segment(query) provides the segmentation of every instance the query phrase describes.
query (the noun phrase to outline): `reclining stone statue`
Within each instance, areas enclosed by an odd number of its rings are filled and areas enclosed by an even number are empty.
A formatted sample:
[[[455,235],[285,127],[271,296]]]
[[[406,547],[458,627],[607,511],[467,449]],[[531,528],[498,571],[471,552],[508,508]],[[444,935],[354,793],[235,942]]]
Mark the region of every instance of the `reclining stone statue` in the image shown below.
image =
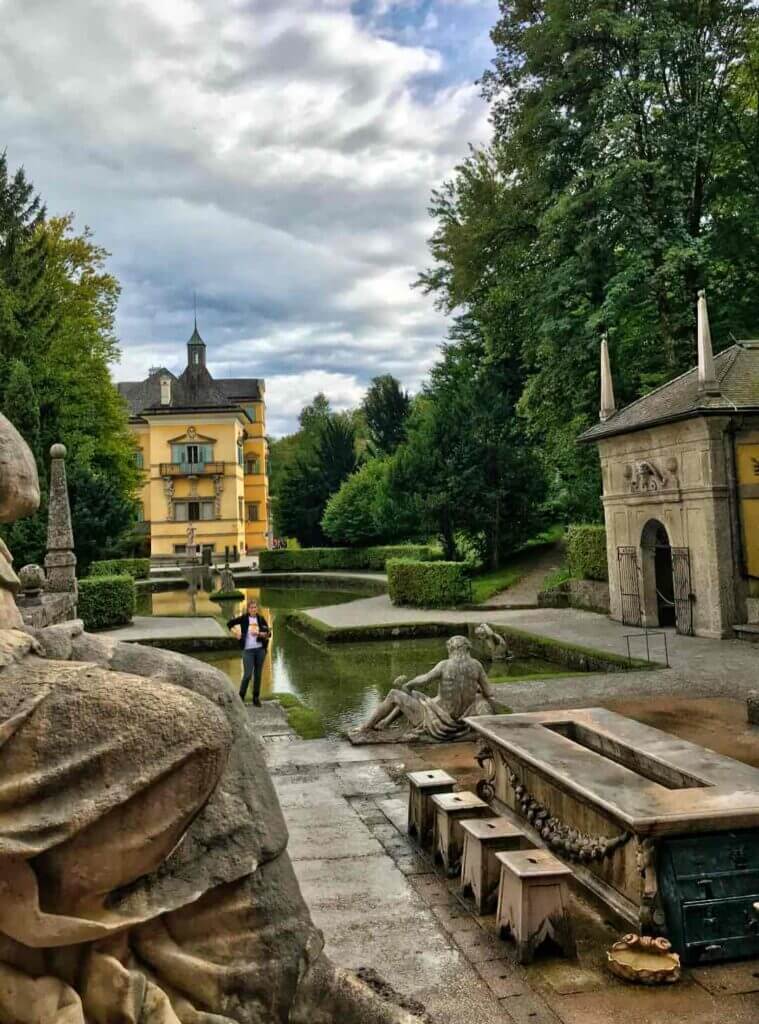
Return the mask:
[[[351,734],[351,739],[360,742],[362,736],[374,730],[387,730],[401,717],[412,727],[407,739],[427,739],[443,741],[461,738],[468,733],[469,728],[463,719],[468,716],[492,714],[494,694],[482,664],[470,656],[471,642],[465,636],[454,636],[447,641],[448,658],[440,662],[430,671],[407,681],[402,677],[396,680],[396,684],[365,725]],[[431,697],[418,691],[437,681],[438,687],[437,696]]]
[[[0,546],[0,1024],[333,1024],[410,1024],[425,1019],[414,1006],[386,997],[384,987],[335,968],[323,953],[323,940],[304,903],[286,851],[287,833],[274,789],[244,708],[224,673],[186,656],[88,635],[77,620],[36,630],[22,628],[12,601],[16,584],[7,549]],[[0,414],[0,522],[32,512],[39,499],[36,472],[28,448],[9,422]]]

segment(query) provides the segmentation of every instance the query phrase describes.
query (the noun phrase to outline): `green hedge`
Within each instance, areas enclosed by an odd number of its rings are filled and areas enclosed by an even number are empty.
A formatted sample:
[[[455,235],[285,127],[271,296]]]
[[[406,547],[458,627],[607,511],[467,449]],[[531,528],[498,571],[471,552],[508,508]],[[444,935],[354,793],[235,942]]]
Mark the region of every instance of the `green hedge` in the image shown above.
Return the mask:
[[[568,565],[571,575],[576,578],[609,582],[605,527],[600,525],[585,524],[569,526],[566,543]]]
[[[87,630],[101,629],[130,623],[135,612],[136,602],[136,589],[133,577],[127,574],[119,575],[90,577],[79,581],[78,608],[78,616],[82,619]]]
[[[137,580],[149,579],[150,569],[150,558],[125,558],[97,561],[92,562],[89,569],[89,576],[93,577],[116,576],[127,574]]]
[[[262,572],[300,572],[345,570],[384,571],[388,559],[401,557],[424,561],[430,561],[441,558],[439,551],[431,546],[423,545],[399,545],[358,548],[319,548],[283,549],[272,551],[262,551],[259,555],[259,567]]]
[[[451,607],[471,601],[471,584],[465,563],[437,561],[433,562],[415,561],[408,559],[391,559],[387,564],[389,593],[392,604],[436,608]]]

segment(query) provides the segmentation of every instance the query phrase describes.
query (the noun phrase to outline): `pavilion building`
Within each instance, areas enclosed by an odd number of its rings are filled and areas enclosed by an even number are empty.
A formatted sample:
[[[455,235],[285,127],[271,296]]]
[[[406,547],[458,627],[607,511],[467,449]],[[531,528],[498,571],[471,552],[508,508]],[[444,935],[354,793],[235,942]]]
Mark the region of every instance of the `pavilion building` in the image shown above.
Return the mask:
[[[206,364],[206,347],[196,324],[187,346],[187,366],[178,377],[163,367],[151,369],[145,380],[117,384],[129,407],[130,425],[138,443],[137,460],[145,475],[140,495],[139,516],[148,535],[151,557],[158,559],[185,554],[189,545],[220,558],[228,549],[245,555],[268,547],[271,541],[265,415],[264,380],[256,378],[212,378]]]
[[[738,341],[714,357],[704,292],[698,300],[698,366],[621,409],[616,408],[608,349],[604,340],[601,350],[601,421],[586,431],[579,441],[597,443],[601,461],[609,575],[611,617],[629,625],[651,627],[675,625],[680,633],[711,637],[759,638],[759,358],[759,341]]]

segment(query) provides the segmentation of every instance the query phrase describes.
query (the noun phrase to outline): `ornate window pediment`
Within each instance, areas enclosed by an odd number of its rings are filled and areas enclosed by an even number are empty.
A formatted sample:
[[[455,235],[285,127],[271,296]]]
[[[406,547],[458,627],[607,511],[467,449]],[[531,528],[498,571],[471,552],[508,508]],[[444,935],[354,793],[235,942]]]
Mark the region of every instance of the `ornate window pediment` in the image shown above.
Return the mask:
[[[172,445],[177,444],[217,444],[217,439],[199,434],[193,426],[190,426],[184,435],[169,440],[168,444]]]

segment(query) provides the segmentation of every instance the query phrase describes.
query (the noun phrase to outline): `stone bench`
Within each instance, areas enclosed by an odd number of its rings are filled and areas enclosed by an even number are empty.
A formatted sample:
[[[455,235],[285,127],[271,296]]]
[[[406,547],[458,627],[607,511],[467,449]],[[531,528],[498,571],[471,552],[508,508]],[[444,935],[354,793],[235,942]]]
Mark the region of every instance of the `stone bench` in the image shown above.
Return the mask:
[[[437,794],[453,792],[456,780],[443,770],[435,769],[408,773],[407,778],[409,785],[408,816],[407,831],[423,848],[428,846],[432,838],[434,819],[434,810],[431,804],[431,797]]]
[[[472,897],[477,913],[481,915],[495,909],[501,866],[495,855],[501,852],[534,848],[532,843],[520,828],[504,817],[462,819],[461,826],[464,836],[462,863],[461,890],[463,895]]]
[[[505,933],[515,941],[518,962],[531,963],[537,950],[545,941],[550,940],[568,957],[576,957],[576,948],[569,909],[568,879],[573,873],[549,851],[541,849],[507,852],[498,852],[494,855],[501,865],[496,924],[499,936]]]
[[[464,839],[464,834],[461,824],[462,820],[494,816],[488,804],[469,791],[436,794],[431,798],[434,810],[433,856],[436,862],[440,861],[449,877],[454,877],[460,870]]]

